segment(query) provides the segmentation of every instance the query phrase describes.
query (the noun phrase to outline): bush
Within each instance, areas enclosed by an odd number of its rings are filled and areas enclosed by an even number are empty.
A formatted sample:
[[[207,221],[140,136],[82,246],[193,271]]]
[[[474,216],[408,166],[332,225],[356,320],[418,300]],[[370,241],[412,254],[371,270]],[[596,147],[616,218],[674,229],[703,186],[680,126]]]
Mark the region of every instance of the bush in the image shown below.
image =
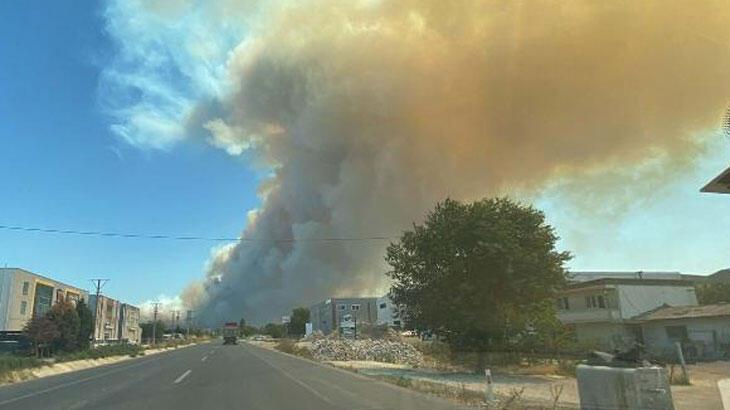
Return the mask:
[[[283,339],[275,345],[275,349],[279,350],[279,351],[290,354],[308,358],[313,360],[313,356],[310,350],[305,347],[301,347],[291,340],[287,339]]]
[[[20,356],[14,355],[2,355],[0,358],[0,375],[2,375],[12,371],[31,368],[39,367],[47,363],[35,357]]]
[[[76,352],[62,353],[56,356],[56,362],[64,362],[78,360],[98,359],[115,356],[124,356],[128,355],[133,357],[143,353],[143,349],[141,346],[128,344],[120,344],[116,345],[100,346],[95,348]]]

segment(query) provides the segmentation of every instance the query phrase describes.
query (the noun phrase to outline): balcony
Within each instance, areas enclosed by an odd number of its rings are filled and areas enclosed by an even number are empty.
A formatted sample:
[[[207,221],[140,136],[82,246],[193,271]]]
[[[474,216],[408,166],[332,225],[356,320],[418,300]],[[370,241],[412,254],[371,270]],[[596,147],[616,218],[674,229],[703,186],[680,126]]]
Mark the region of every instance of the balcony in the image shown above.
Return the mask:
[[[562,310],[558,311],[558,318],[562,323],[569,324],[579,323],[602,322],[620,321],[621,319],[620,313],[618,309],[603,309],[598,308],[594,309],[568,310]]]

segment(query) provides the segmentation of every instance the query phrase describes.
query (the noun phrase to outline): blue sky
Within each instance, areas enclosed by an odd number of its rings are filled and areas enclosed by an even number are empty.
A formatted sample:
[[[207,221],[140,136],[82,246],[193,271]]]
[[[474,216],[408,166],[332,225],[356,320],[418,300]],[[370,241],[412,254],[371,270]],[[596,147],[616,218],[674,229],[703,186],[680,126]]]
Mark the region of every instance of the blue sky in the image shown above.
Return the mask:
[[[98,95],[100,71],[116,50],[105,33],[101,11],[94,1],[0,3],[0,62],[0,185],[3,193],[0,202],[0,223],[39,227],[54,227],[149,233],[164,233],[235,237],[241,231],[246,211],[256,205],[256,175],[242,164],[242,160],[198,142],[181,144],[170,150],[142,149],[131,146],[110,132],[109,120],[102,112]],[[214,243],[149,240],[110,239],[1,231],[0,236],[0,265],[22,267],[85,287],[96,277],[111,278],[106,290],[110,295],[135,302],[151,299],[160,294],[174,295],[192,279],[200,276]]]
[[[243,36],[242,27],[220,24],[214,19],[197,18],[206,11],[192,7],[184,17],[174,13],[140,14],[135,2],[111,2],[103,7],[92,1],[54,2],[26,1],[0,5],[0,101],[0,188],[0,224],[123,232],[235,237],[245,227],[246,212],[260,204],[255,192],[263,175],[250,169],[244,147],[182,135],[180,125],[198,102],[216,99],[225,85],[225,65],[228,54]],[[579,270],[678,270],[690,273],[707,273],[729,266],[726,231],[730,223],[728,196],[699,194],[699,187],[727,166],[730,155],[726,138],[710,133],[708,150],[694,165],[668,184],[651,188],[617,214],[572,206],[559,185],[544,190],[536,200],[563,238],[560,246],[576,254],[569,267]],[[215,243],[68,236],[0,231],[0,265],[21,267],[87,288],[91,278],[111,278],[105,290],[111,296],[137,303],[163,295],[174,296],[192,280],[200,278]],[[154,24],[161,14],[172,19],[164,24]]]

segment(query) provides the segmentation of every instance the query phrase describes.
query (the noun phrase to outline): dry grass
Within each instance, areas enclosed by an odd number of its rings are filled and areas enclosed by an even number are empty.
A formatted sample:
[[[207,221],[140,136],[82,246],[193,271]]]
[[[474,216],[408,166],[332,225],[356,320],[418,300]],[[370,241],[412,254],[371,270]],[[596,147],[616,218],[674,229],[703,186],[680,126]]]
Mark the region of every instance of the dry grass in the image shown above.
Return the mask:
[[[274,347],[275,349],[280,351],[286,353],[303,357],[310,359],[313,359],[313,356],[310,350],[305,347],[299,346],[294,341],[287,339],[280,339]]]

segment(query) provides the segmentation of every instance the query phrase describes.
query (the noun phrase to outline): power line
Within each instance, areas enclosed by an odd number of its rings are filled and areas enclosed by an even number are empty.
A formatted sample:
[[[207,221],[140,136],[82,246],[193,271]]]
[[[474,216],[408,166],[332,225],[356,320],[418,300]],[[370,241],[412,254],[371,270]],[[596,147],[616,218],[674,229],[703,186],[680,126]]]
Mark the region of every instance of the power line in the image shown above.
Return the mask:
[[[146,234],[117,232],[95,231],[68,229],[31,227],[14,225],[0,225],[0,230],[42,233],[57,234],[91,236],[142,239],[153,239],[170,240],[193,241],[223,241],[228,242],[235,241],[256,243],[254,242],[274,242],[278,243],[297,242],[347,242],[370,241],[380,241],[397,239],[397,237],[387,236],[342,237],[308,238],[289,238],[267,239],[256,238],[222,237],[190,236],[185,236],[161,234]]]

